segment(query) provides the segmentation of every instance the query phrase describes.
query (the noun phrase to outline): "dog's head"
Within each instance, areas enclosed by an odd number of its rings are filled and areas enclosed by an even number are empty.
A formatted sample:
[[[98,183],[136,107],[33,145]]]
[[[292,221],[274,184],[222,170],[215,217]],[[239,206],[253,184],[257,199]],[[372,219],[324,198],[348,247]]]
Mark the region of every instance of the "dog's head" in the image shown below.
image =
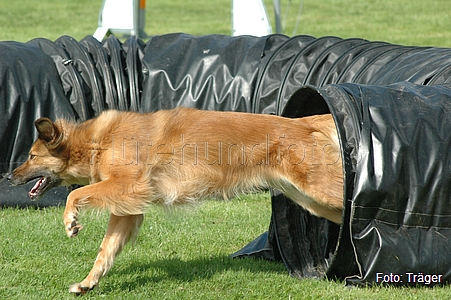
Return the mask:
[[[14,185],[21,185],[36,179],[38,180],[28,194],[32,200],[40,199],[44,194],[52,188],[61,185],[62,181],[61,174],[66,167],[67,159],[66,148],[63,141],[64,135],[61,124],[53,123],[49,118],[40,118],[34,123],[39,134],[37,139],[31,147],[27,161],[17,168],[11,173],[6,176],[9,182]]]

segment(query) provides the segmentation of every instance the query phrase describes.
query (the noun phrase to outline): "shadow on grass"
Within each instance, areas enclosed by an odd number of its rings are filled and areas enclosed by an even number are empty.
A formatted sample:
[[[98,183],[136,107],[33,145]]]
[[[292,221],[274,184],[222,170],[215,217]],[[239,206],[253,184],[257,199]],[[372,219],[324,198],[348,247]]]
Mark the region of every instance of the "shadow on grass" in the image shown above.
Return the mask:
[[[219,274],[227,271],[238,272],[265,273],[284,274],[288,274],[283,263],[269,261],[260,259],[244,258],[232,258],[228,256],[215,256],[186,261],[177,258],[169,258],[151,262],[134,262],[130,265],[121,269],[112,270],[110,275],[116,277],[124,277],[120,284],[110,288],[115,289],[119,286],[121,289],[130,290],[134,290],[153,282],[155,284],[166,281],[189,282],[199,281],[212,278],[215,274]],[[110,290],[105,286],[104,292],[110,292]]]

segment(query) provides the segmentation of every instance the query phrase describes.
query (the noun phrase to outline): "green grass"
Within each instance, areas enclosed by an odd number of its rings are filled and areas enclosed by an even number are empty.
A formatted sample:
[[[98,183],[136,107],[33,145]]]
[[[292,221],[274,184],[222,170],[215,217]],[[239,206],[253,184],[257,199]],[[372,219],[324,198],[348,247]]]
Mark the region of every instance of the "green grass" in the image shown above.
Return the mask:
[[[111,272],[101,283],[101,287],[86,297],[95,299],[334,299],[447,299],[451,293],[451,287],[423,288],[346,288],[343,283],[320,280],[299,280],[289,277],[283,264],[249,259],[234,260],[228,256],[268,229],[270,207],[268,195],[258,195],[227,202],[210,202],[193,210],[168,214],[160,209],[152,209],[147,215],[136,244],[128,246],[118,258]],[[107,215],[86,213],[81,220],[86,229],[76,238],[71,240],[65,236],[62,221],[63,208],[51,208],[43,210],[23,209],[0,209],[0,299],[74,299],[67,291],[68,286],[83,279],[91,267],[106,227]],[[355,0],[326,0],[320,1],[304,0],[298,31],[294,31],[299,2],[293,1],[287,15],[284,31],[286,35],[307,34],[317,37],[331,35],[347,38],[356,37],[409,45],[423,45],[451,47],[451,11],[448,0],[421,1],[417,0]],[[0,1],[0,41],[11,40],[24,42],[37,37],[43,37],[54,40],[63,35],[69,35],[79,40],[95,31],[101,0],[21,0],[23,1]],[[180,32],[202,35],[217,33],[231,34],[231,0],[176,0],[172,1],[150,0],[147,3],[145,31],[150,35]],[[269,15],[273,16],[272,0],[265,0]],[[282,0],[283,16],[290,1]]]
[[[413,0],[354,0],[325,0],[321,1],[305,0],[281,0],[282,15],[284,23],[284,33],[288,35],[307,34],[318,37],[328,35],[338,36],[343,38],[356,37],[409,45],[451,46],[451,11],[448,0],[433,0],[429,1]],[[44,37],[54,40],[63,35],[69,35],[79,40],[95,31],[101,0],[94,1],[90,0],[24,0],[20,1],[0,1],[0,40],[27,41],[36,37]],[[157,0],[147,0],[145,32],[151,36],[173,32],[184,32],[197,35],[203,35],[216,33],[231,34],[231,0],[177,0],[173,1]],[[274,21],[273,0],[265,0],[268,15]],[[303,4],[298,29],[294,31],[301,1]]]
[[[451,292],[450,287],[436,288],[346,288],[343,283],[323,280],[299,280],[289,277],[283,264],[253,259],[231,259],[229,255],[266,230],[270,214],[269,194],[257,194],[226,202],[212,201],[190,210],[168,213],[158,208],[152,208],[147,215],[136,243],[127,246],[117,260],[112,270],[101,282],[100,288],[87,295],[88,299],[290,299],[391,299],[395,296],[404,299],[445,299]],[[85,227],[78,237],[71,239],[66,237],[62,223],[62,208],[50,208],[42,210],[24,209],[0,209],[0,299],[74,299],[68,292],[68,286],[82,279],[92,267],[108,218],[106,214],[85,213],[80,220]]]

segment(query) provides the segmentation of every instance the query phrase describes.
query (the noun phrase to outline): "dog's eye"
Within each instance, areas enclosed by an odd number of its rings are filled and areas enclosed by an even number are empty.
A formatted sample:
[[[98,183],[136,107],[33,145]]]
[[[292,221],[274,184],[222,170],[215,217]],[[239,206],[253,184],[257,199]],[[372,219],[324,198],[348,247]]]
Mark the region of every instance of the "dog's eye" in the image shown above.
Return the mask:
[[[31,154],[29,156],[30,161],[31,160],[33,160],[36,156],[37,155]]]

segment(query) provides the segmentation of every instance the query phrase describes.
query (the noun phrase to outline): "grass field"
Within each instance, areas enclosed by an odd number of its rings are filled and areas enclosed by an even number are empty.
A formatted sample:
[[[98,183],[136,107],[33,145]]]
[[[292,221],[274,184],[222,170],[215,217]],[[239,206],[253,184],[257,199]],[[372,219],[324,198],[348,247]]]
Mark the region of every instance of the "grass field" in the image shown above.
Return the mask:
[[[346,288],[343,283],[323,280],[299,280],[289,277],[283,264],[246,259],[236,260],[229,258],[230,254],[238,250],[267,229],[270,215],[270,202],[267,193],[243,197],[229,202],[209,202],[193,210],[168,214],[160,209],[152,209],[147,215],[137,242],[127,247],[117,260],[111,272],[102,282],[100,287],[86,297],[91,299],[395,299],[447,299],[451,294],[451,287],[423,288]],[[85,213],[81,220],[86,229],[76,238],[71,240],[66,237],[62,223],[62,208],[39,209],[0,209],[0,299],[74,299],[67,291],[68,285],[82,280],[91,267],[106,226],[107,214]],[[333,35],[343,37],[358,37],[408,45],[423,45],[451,47],[451,9],[448,1],[388,0],[327,0],[319,1],[305,0],[298,29],[294,33],[299,1],[293,1],[288,12],[284,31],[286,35],[305,34],[316,36]],[[24,42],[37,37],[45,37],[53,40],[63,35],[70,35],[79,40],[95,31],[101,0],[35,0],[11,1],[1,0],[0,5],[0,41],[9,40]],[[149,1],[147,3],[145,31],[150,35],[180,32],[202,35],[215,33],[231,34],[231,1],[183,0],[165,1],[161,0]],[[272,16],[272,1],[266,1],[269,15]],[[282,8],[286,9],[289,2],[282,0]]]
[[[129,245],[118,258],[113,269],[101,283],[100,288],[87,295],[89,299],[320,299],[445,299],[451,294],[451,288],[347,288],[343,283],[314,280],[298,280],[288,276],[284,266],[278,263],[248,259],[231,259],[229,255],[267,229],[267,223],[270,215],[268,195],[258,194],[226,202],[213,201],[194,210],[169,214],[161,209],[153,209],[147,215],[138,239],[134,245]],[[0,209],[0,299],[74,299],[67,291],[69,284],[79,281],[90,270],[107,222],[107,215],[86,212],[81,219],[85,229],[76,239],[71,240],[66,237],[61,222],[62,208],[50,208],[45,210],[21,209]]]
[[[318,37],[328,35],[346,37],[357,37],[409,45],[451,46],[451,11],[448,0],[421,1],[417,0],[354,0],[325,0],[321,1],[305,0],[281,0],[284,29],[283,33],[288,35],[307,34]],[[102,0],[45,0],[39,1],[33,0],[11,1],[1,0],[0,5],[0,40],[27,41],[36,37],[45,37],[53,40],[63,35],[69,35],[80,40],[87,35],[93,34],[97,26],[97,19]],[[156,0],[147,0],[145,32],[151,36],[173,32],[183,32],[199,35],[216,33],[231,34],[231,0],[176,0],[172,1]],[[268,14],[274,20],[272,0],[265,0]],[[296,31],[294,31],[299,11],[302,11]]]

